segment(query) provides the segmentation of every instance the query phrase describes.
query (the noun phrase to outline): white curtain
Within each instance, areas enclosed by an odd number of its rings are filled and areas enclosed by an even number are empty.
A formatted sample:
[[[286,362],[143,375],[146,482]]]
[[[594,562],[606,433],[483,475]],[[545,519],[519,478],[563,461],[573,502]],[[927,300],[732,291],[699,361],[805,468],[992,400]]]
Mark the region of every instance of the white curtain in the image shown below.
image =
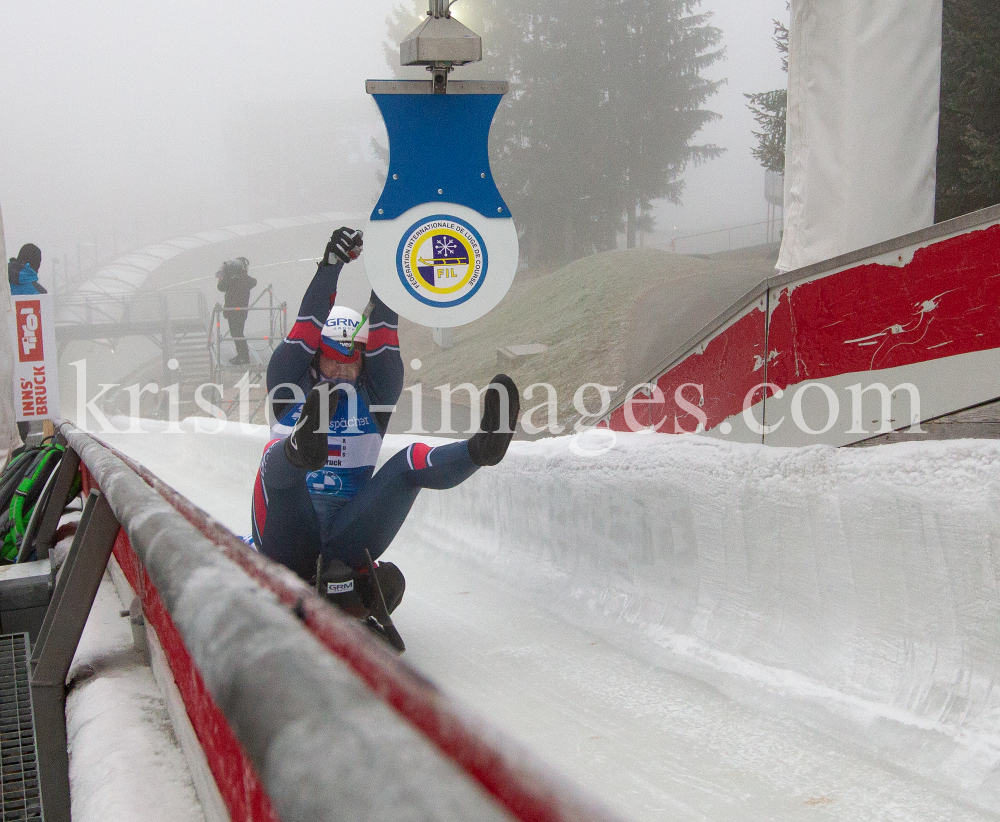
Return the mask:
[[[933,224],[940,83],[942,0],[792,0],[789,48],[789,75],[783,240],[777,267],[783,271],[793,270],[920,229]]]
[[[0,259],[4,266],[4,276],[0,285],[0,348],[0,467],[1,469],[9,452],[22,443],[16,427],[13,399],[14,394],[13,377],[14,354],[13,343],[13,324],[12,305],[9,284],[6,274],[7,257],[4,236],[2,212],[0,210]]]

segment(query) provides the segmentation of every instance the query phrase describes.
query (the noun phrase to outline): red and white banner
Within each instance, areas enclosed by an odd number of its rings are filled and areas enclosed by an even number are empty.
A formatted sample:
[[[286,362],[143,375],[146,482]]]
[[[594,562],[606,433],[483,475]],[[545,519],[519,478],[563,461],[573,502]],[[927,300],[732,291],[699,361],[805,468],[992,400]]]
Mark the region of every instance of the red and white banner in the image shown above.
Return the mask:
[[[16,419],[22,421],[49,419],[58,416],[59,399],[53,299],[51,294],[14,295],[14,348],[15,352],[13,393]]]

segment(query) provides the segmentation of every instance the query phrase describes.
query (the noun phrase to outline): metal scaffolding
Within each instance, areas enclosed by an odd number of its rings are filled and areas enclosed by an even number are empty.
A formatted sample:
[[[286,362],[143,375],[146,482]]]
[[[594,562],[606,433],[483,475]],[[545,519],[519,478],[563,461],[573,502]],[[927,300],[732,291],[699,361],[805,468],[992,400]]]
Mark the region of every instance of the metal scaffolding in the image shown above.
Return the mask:
[[[268,285],[247,308],[228,308],[218,303],[214,306],[211,317],[209,347],[211,358],[211,374],[213,382],[222,383],[227,375],[239,374],[249,371],[252,375],[265,372],[273,349],[285,338],[287,331],[287,302],[277,302],[272,285]],[[228,312],[246,312],[250,333],[244,333],[243,339],[247,342],[250,351],[249,362],[231,363],[232,356],[236,351],[234,338],[229,331],[228,324],[224,327],[222,323]],[[263,320],[266,316],[266,328]]]

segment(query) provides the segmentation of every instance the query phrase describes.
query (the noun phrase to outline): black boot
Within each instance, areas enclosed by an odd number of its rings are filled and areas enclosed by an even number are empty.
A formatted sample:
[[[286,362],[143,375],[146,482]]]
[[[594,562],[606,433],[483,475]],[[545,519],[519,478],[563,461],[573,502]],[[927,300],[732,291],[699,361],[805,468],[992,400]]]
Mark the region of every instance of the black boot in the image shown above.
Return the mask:
[[[374,599],[377,593],[373,584],[370,570],[366,567],[354,570],[336,558],[325,562],[320,557],[317,578],[317,592],[347,614],[362,619],[372,614]],[[388,613],[392,613],[401,602],[405,588],[405,579],[396,565],[390,562],[373,563],[375,575]]]
[[[351,616],[361,619],[368,617],[371,612],[369,605],[371,598],[368,574],[361,575],[339,560],[335,559],[324,562],[320,557],[317,578],[317,593],[332,604]]]
[[[375,575],[385,603],[387,612],[391,614],[398,606],[402,600],[405,589],[405,578],[397,566],[390,562],[381,561],[374,564],[375,570]]]
[[[313,471],[318,470],[324,466],[328,457],[327,435],[328,419],[325,426],[321,425],[320,410],[323,391],[330,393],[327,386],[320,385],[313,388],[307,397],[298,420],[292,432],[284,441],[284,452],[290,463],[297,468]]]
[[[519,391],[511,378],[504,374],[497,374],[486,391],[484,406],[484,412],[480,426],[480,431],[468,440],[469,453],[474,463],[479,466],[490,466],[498,464],[503,458],[516,428],[519,416]],[[503,406],[501,389],[505,390],[507,397],[506,407],[507,413],[505,421],[501,419]]]

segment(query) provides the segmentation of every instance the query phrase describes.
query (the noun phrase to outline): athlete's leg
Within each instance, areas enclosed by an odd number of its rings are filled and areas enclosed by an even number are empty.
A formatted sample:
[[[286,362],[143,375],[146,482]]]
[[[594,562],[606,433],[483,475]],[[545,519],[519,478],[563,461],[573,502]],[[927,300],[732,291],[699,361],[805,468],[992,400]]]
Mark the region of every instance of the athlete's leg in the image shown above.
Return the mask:
[[[247,319],[247,311],[232,310],[227,316],[230,334],[234,341],[237,358],[244,360],[249,361],[249,351],[248,344],[245,337],[245,326]]]
[[[378,471],[360,493],[345,504],[332,520],[321,550],[325,561],[339,559],[353,569],[366,565],[365,549],[375,560],[385,551],[401,526],[421,488],[445,489],[454,487],[470,477],[478,468],[470,456],[467,441],[432,448],[421,443],[416,443],[397,453]]]
[[[308,492],[305,480],[308,471],[294,466],[290,463],[283,448],[284,440],[274,440],[265,450],[255,484],[252,512],[253,535],[255,544],[261,553],[289,568],[306,581],[311,580],[315,574],[320,542],[318,520]]]

